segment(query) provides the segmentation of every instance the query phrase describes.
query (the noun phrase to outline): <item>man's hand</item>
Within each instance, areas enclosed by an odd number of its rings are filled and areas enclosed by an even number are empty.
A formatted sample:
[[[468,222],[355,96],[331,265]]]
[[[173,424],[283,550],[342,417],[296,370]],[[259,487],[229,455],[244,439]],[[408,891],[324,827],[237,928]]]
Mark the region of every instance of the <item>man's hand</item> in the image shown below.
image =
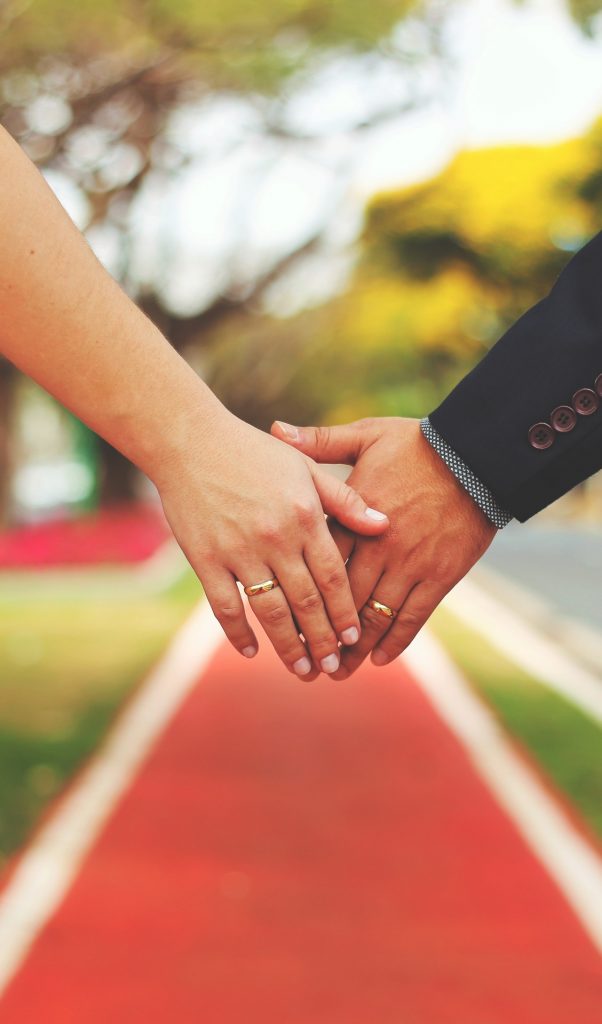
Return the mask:
[[[361,663],[371,650],[374,665],[386,665],[405,649],[449,590],[459,581],[487,549],[497,531],[424,438],[417,420],[393,418],[363,420],[335,427],[294,427],[276,422],[271,429],[274,435],[320,463],[342,463],[355,466],[348,482],[369,503],[387,513],[391,526],[381,537],[361,538],[334,522],[330,529],[347,564],[352,591],[362,626],[361,640],[352,648],[343,648],[341,666],[334,678],[347,678]],[[371,597],[398,612],[393,622],[365,604]]]

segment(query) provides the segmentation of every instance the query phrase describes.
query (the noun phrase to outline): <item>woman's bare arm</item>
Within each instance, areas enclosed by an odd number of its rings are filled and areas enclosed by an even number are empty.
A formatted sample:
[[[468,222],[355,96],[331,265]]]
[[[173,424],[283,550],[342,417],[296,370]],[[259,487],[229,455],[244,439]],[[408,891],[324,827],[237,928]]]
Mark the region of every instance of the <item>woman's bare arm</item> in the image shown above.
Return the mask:
[[[322,507],[350,528],[369,535],[380,533],[388,525],[350,489],[326,476],[301,455],[232,416],[102,267],[34,166],[7,133],[0,128],[0,351],[136,464],[156,483],[172,530],[204,585],[209,601],[234,646],[249,657],[258,648],[234,581],[250,584],[277,575],[282,587],[253,599],[253,607],[283,661],[296,673],[309,676],[318,665],[331,672],[338,664],[337,638],[346,643],[358,631],[359,623],[342,560],[324,522]],[[308,646],[298,637],[301,628]]]

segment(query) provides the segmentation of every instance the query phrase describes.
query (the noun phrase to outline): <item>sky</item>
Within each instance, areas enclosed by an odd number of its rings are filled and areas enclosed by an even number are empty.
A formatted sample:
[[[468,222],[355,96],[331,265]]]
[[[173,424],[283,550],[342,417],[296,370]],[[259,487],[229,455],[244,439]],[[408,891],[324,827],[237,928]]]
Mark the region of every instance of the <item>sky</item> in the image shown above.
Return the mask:
[[[259,134],[256,113],[248,103],[220,96],[181,110],[172,122],[173,136],[190,157],[190,165],[176,180],[151,180],[136,203],[133,223],[135,272],[140,280],[160,281],[165,303],[182,316],[200,310],[220,291],[270,266],[278,257],[312,236],[327,220],[330,226],[322,254],[291,274],[272,291],[273,310],[285,313],[325,298],[344,285],[351,265],[349,242],[359,234],[366,200],[378,190],[421,180],[437,173],[459,149],[513,142],[548,143],[581,134],[602,111],[602,27],[596,40],[587,39],[567,15],[563,0],[466,0],[451,6],[443,35],[450,71],[443,77],[439,66],[424,66],[420,87],[430,99],[417,110],[354,137],[346,130],[354,121],[405,97],[408,83],[397,63],[365,57],[339,55],[322,63],[291,98],[283,115],[289,126],[320,137],[316,143],[284,146]],[[91,235],[91,243],[110,270],[117,271],[119,238],[105,231]],[[52,182],[72,214],[81,221],[84,214],[61,182]],[[418,27],[405,23],[400,29],[400,43],[420,44]]]
[[[504,0],[470,0],[450,18],[447,33],[448,45],[457,69],[439,105],[410,119],[395,130],[382,132],[358,172],[358,187],[368,195],[376,189],[418,180],[437,171],[457,149],[514,142],[547,143],[581,134],[602,111],[602,38],[589,41],[570,19],[561,0],[536,0],[520,5]]]

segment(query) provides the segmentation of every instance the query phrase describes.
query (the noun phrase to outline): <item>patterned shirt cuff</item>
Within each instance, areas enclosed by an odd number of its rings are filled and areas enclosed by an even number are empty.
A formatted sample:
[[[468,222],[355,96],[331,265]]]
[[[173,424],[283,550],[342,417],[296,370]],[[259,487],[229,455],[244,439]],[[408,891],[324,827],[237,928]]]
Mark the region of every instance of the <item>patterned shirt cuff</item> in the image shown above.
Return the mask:
[[[500,529],[504,528],[513,518],[511,514],[500,507],[490,490],[479,480],[471,470],[441,436],[432,425],[428,417],[421,420],[420,424],[422,432],[428,442],[435,450],[456,478],[493,525]]]

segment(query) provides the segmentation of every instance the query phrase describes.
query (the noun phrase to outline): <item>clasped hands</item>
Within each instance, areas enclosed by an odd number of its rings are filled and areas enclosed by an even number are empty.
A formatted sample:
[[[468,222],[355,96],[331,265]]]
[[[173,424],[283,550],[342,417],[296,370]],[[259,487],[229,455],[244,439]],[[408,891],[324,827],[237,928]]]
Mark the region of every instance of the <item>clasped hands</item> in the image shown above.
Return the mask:
[[[248,600],[286,668],[305,679],[315,678],[321,670],[340,680],[350,676],[370,653],[374,665],[386,665],[404,650],[442,599],[486,550],[497,532],[422,435],[418,420],[395,418],[368,419],[335,427],[299,427],[276,422],[269,437],[225,411],[216,428],[221,439],[217,450],[205,435],[160,493],[173,531],[204,585],[207,598],[233,646],[246,657],[253,657],[259,648],[236,582],[249,586],[275,577],[280,585]],[[319,463],[342,463],[354,467],[346,484],[320,468]],[[368,603],[371,599],[395,611],[394,618],[386,617]]]
[[[386,665],[405,649],[449,591],[462,578],[487,549],[497,531],[424,438],[417,420],[394,418],[374,418],[334,427],[299,427],[275,422],[272,433],[319,463],[341,463],[354,466],[347,483],[366,500],[386,512],[390,526],[377,537],[363,537],[332,520],[329,527],[346,566],[349,583],[361,625],[361,637],[355,645],[341,648],[341,665],[334,677],[342,679],[354,672],[370,652],[372,662],[378,666]],[[370,598],[395,611],[392,619],[371,607]]]

